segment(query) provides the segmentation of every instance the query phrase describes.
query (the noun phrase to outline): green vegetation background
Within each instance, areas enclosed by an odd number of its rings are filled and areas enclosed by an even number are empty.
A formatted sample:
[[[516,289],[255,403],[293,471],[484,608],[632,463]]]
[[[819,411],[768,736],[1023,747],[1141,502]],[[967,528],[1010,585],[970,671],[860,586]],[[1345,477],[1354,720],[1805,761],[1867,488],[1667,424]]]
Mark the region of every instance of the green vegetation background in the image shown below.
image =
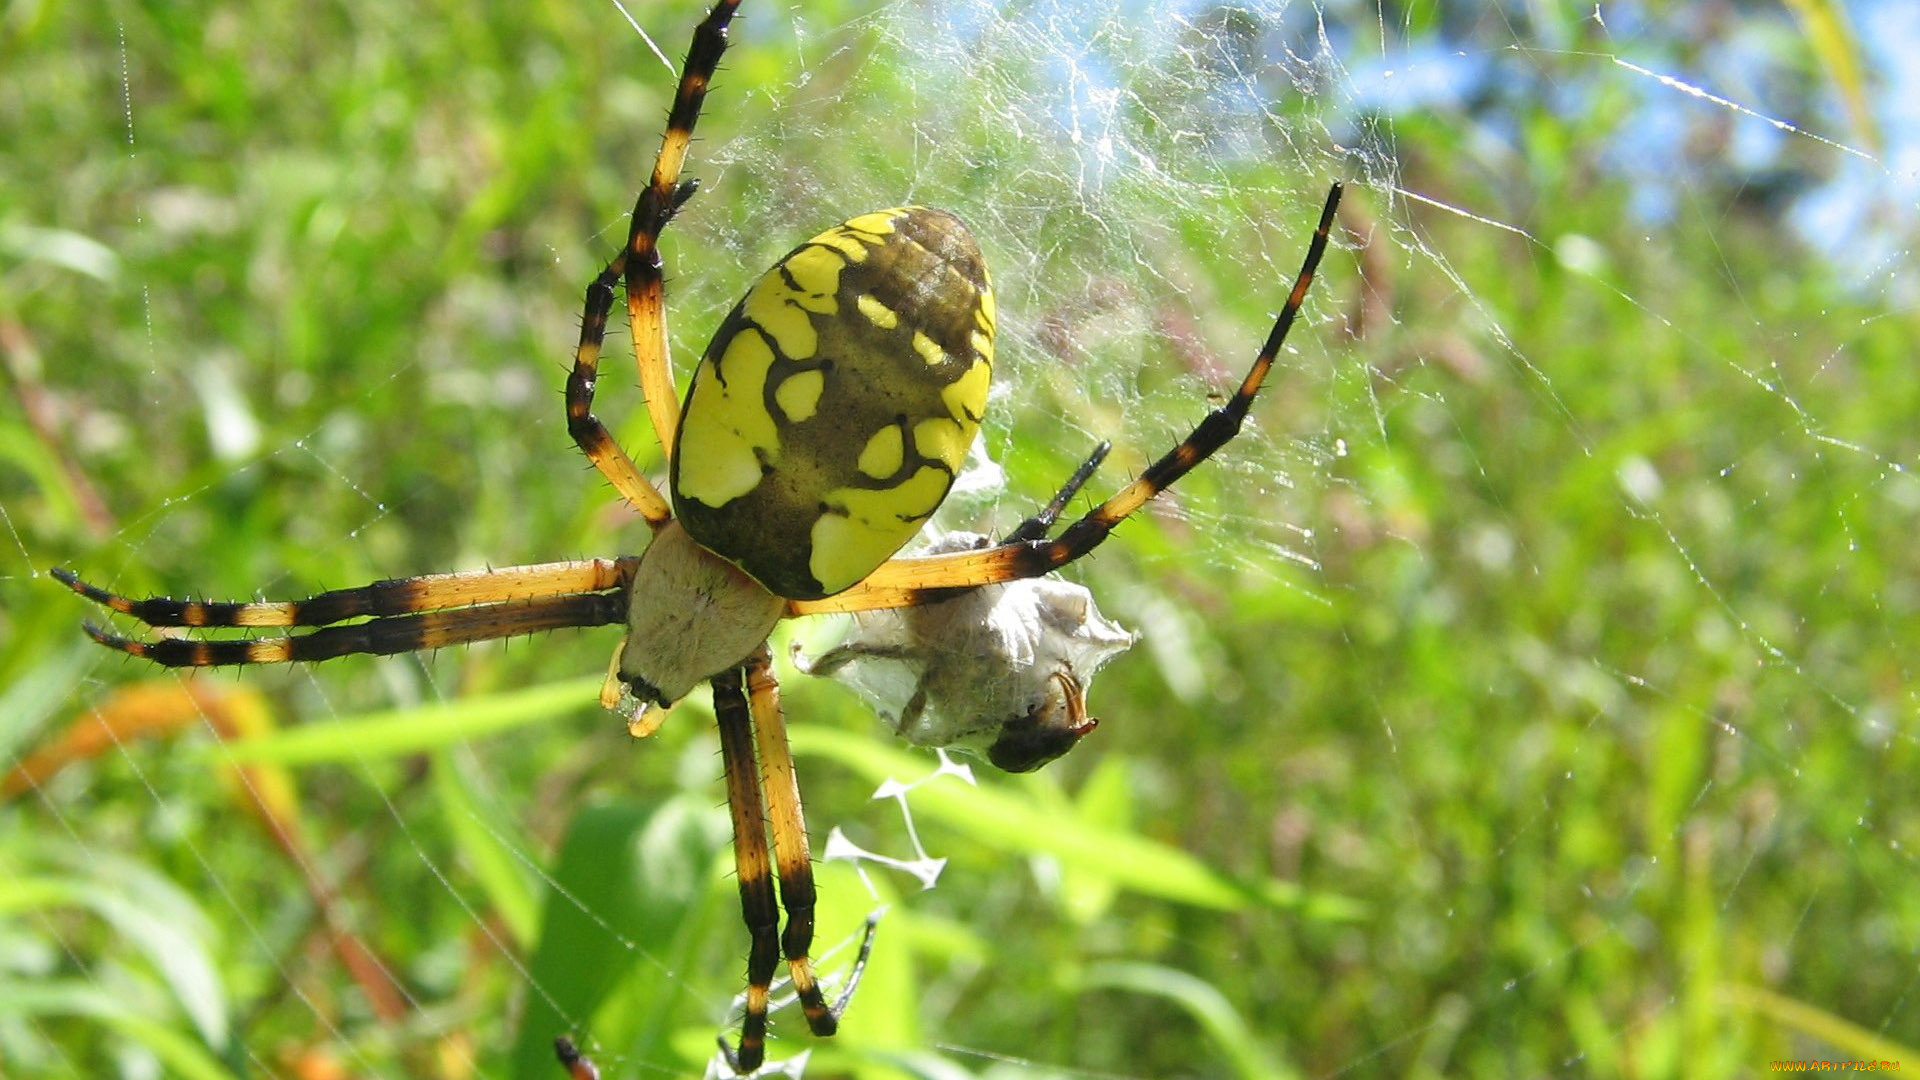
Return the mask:
[[[1789,1057],[1905,1059],[1920,1037],[1911,637],[1920,593],[1912,314],[1883,277],[1858,288],[1795,240],[1766,192],[1709,139],[1672,168],[1679,216],[1650,228],[1599,153],[1638,101],[1589,19],[1523,25],[1520,53],[1482,25],[1487,56],[1587,87],[1582,101],[1424,111],[1343,141],[1339,86],[1294,85],[1260,16],[1200,17],[1155,42],[1241,41],[1270,112],[1230,121],[1209,112],[1211,69],[1177,50],[1124,71],[1129,131],[1165,171],[1126,162],[1091,196],[1060,67],[986,52],[961,65],[968,8],[748,5],[690,169],[707,184],[668,239],[676,352],[683,366],[749,279],[795,240],[843,215],[908,197],[950,205],[974,222],[1001,276],[1004,378],[989,445],[1011,475],[1000,519],[1018,518],[1101,436],[1117,441],[1106,484],[1168,446],[1251,353],[1297,261],[1326,181],[1353,180],[1344,231],[1249,434],[1073,575],[1148,639],[1096,684],[1097,738],[1042,776],[934,782],[908,797],[927,850],[950,861],[934,891],[876,870],[890,912],[842,1037],[816,1045],[791,1009],[778,1017],[777,1057],[812,1048],[811,1076],[1731,1075]],[[15,762],[152,672],[86,645],[76,623],[90,612],[44,573],[59,564],[130,593],[288,596],[410,573],[621,552],[640,532],[566,440],[559,394],[584,284],[613,249],[652,152],[672,79],[611,5],[70,5],[45,1],[0,11],[0,499],[0,737]],[[194,677],[190,684],[252,688],[276,738],[226,751],[202,722],[80,762],[0,807],[0,1072],[24,1076],[543,1076],[548,1038],[572,1030],[622,1077],[697,1073],[743,971],[711,732],[697,701],[638,746],[592,700],[614,634],[600,630],[410,658]],[[904,855],[911,841],[874,784],[927,771],[837,686],[787,680],[816,850],[835,827],[865,848]],[[382,1020],[330,950],[302,875],[244,809],[235,764],[280,762],[334,920],[380,958],[405,1007]],[[1859,89],[1827,7],[1750,14],[1822,109]],[[839,863],[824,869],[823,942],[839,971],[870,898]],[[647,466],[659,457],[626,376],[622,335],[611,350],[601,409]],[[631,6],[677,62],[696,6]],[[1389,196],[1386,181],[1524,228],[1527,237]],[[1685,66],[1691,42],[1654,24],[1635,43]],[[1678,95],[1664,102],[1710,133],[1729,115]],[[1339,62],[1358,67],[1381,34],[1365,15]],[[1807,141],[1793,164],[1822,176],[1845,156]]]

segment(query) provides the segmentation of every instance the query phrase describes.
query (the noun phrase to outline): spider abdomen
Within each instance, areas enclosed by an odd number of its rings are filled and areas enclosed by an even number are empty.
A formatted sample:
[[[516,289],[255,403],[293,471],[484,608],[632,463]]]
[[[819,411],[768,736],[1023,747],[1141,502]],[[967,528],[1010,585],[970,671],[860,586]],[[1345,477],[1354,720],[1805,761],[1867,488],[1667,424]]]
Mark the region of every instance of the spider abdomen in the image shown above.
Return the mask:
[[[945,497],[979,427],[991,374],[995,310],[984,259],[964,223],[945,211],[906,206],[857,216],[804,243],[767,271],[726,318],[707,349],[688,391],[670,477],[674,511],[694,540],[734,563],[777,595],[800,600],[827,597],[859,582],[912,538]]]

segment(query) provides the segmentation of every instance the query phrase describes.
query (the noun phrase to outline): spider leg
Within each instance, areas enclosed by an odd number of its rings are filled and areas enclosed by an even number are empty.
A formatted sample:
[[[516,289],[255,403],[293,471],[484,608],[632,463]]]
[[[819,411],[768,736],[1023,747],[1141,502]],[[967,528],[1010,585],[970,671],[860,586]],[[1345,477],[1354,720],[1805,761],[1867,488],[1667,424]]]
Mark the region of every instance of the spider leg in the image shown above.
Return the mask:
[[[639,196],[631,220],[624,267],[629,321],[637,367],[652,424],[669,459],[673,455],[679,420],[679,405],[670,365],[663,288],[664,263],[657,238],[675,211],[695,192],[694,182],[681,183],[680,177],[695,127],[712,77],[727,46],[727,29],[740,0],[719,0],[696,28],[687,54],[649,184]]]
[[[607,320],[613,307],[615,286],[625,279],[634,351],[651,424],[667,456],[671,458],[678,427],[678,406],[669,361],[663,291],[664,268],[656,240],[672,214],[692,196],[696,185],[678,180],[709,81],[727,44],[726,29],[740,0],[720,0],[696,30],[685,61],[659,154],[649,184],[639,195],[630,222],[627,246],[587,285],[581,332],[565,393],[569,432],[585,455],[657,531],[671,519],[670,503],[642,473],[592,411]]]
[[[720,1038],[721,1053],[736,1073],[749,1074],[762,1065],[771,981],[782,952],[789,963],[792,982],[811,1031],[820,1037],[833,1034],[869,960],[876,920],[870,919],[857,957],[840,997],[829,1007],[808,956],[813,936],[816,898],[809,847],[795,771],[768,651],[764,643],[738,668],[711,679],[733,823],[737,881],[750,940],[745,1008],[737,1049]],[[785,907],[787,922],[784,936],[779,933],[780,908]],[[774,843],[770,860],[767,842],[769,821]],[[778,904],[773,881],[778,874]]]
[[[66,568],[54,568],[51,575],[81,596],[154,627],[270,627],[321,626],[363,616],[379,617],[623,588],[630,582],[639,561],[635,555],[429,575],[379,581],[360,587],[326,592],[298,601],[207,602],[161,598],[132,599],[89,584]]]
[[[312,661],[352,654],[384,655],[576,626],[594,626],[625,621],[625,591],[639,560],[630,556],[442,574],[382,581],[352,589],[330,591],[300,601],[232,602],[179,601],[162,598],[132,599],[88,584],[63,567],[53,570],[53,576],[81,596],[155,627],[326,627],[305,635],[212,641],[170,637],[148,642],[111,633],[89,623],[83,628],[98,644],[173,668]],[[329,625],[364,616],[371,620],[348,625]]]
[[[571,627],[590,627],[624,622],[627,604],[622,592],[576,594],[504,602],[438,611],[381,617],[360,623],[330,626],[302,635],[253,639],[207,640],[167,637],[152,642],[116,635],[88,622],[82,628],[97,644],[168,667],[197,667],[321,661],[354,654],[391,655]]]
[[[607,318],[613,303],[613,288],[622,275],[627,254],[622,252],[587,286],[581,333],[573,367],[566,382],[565,400],[569,434],[588,459],[657,532],[672,519],[671,507],[659,490],[647,479],[592,410],[597,382],[597,371]]]
[[[872,942],[873,926],[871,920],[857,959],[838,1002],[828,1007],[809,956],[814,934],[815,887],[809,843],[797,778],[769,652],[764,643],[746,662],[746,684],[773,841],[773,849],[781,903],[787,916],[782,945],[794,988],[813,1035],[831,1036],[863,973]]]
[[[751,1073],[763,1063],[770,983],[779,958],[779,922],[768,850],[760,777],[755,758],[753,720],[738,668],[716,675],[711,682],[733,826],[737,883],[750,940],[745,1005],[738,1048],[729,1047],[723,1035],[720,1040],[721,1052],[736,1073]]]
[[[918,605],[946,598],[948,590],[1041,576],[1082,557],[1099,545],[1120,522],[1236,436],[1295,320],[1326,249],[1343,186],[1332,184],[1312,240],[1284,307],[1240,387],[1225,404],[1209,413],[1185,439],[1142,472],[1139,477],[1069,526],[1056,539],[1026,538],[984,549],[888,561],[855,587],[821,600],[791,602],[790,615],[846,612]]]

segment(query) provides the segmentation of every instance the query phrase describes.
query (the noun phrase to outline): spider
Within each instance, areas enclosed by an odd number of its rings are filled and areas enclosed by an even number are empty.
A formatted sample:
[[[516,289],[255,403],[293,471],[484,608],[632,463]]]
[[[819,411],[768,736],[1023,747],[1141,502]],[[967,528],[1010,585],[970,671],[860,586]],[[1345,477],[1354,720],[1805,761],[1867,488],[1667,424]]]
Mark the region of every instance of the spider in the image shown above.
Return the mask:
[[[816,898],[802,808],[766,639],[781,619],[826,612],[870,612],[964,601],[980,587],[1038,579],[1093,551],[1117,525],[1236,435],[1295,319],[1325,250],[1342,188],[1332,184],[1293,288],[1240,387],[1187,437],[1120,490],[1052,537],[1054,521],[1107,452],[1103,444],[1043,510],[998,544],[974,538],[921,557],[894,558],[946,497],[984,413],[993,358],[995,307],[982,252],[954,214],[910,205],[858,215],[802,243],[758,280],[720,325],[679,403],[669,362],[659,235],[698,187],[681,176],[692,135],[739,0],[719,0],[693,33],[650,180],[635,202],[625,247],[586,288],[581,332],[565,392],[568,431],[580,450],[653,530],[642,554],[387,580],[295,601],[211,602],[124,598],[56,568],[54,576],[83,597],[156,628],[319,628],[300,634],[210,640],[168,635],[144,641],[85,624],[96,643],[170,668],[317,661],[349,654],[395,654],[563,628],[626,624],[601,698],[611,707],[629,700],[637,729],[647,708],[668,708],[704,681],[711,685],[733,826],[739,895],[751,942],[740,1037],[719,1047],[736,1072],[754,1072],[763,1061],[770,984],[782,955],[811,1032],[832,1035],[861,972],[872,928],[840,998],[829,1006],[810,960]],[[1084,672],[1066,655],[1047,654],[1023,698],[963,730],[919,730],[914,741],[967,743],[1005,770],[1028,771],[1062,755],[1094,727],[1084,708]],[[592,411],[606,325],[621,283],[649,418],[670,462],[667,496],[645,476]],[[815,660],[820,670],[883,653],[883,647],[855,643]],[[920,651],[924,693],[941,661]],[[565,1043],[561,1054],[578,1076],[586,1066]]]

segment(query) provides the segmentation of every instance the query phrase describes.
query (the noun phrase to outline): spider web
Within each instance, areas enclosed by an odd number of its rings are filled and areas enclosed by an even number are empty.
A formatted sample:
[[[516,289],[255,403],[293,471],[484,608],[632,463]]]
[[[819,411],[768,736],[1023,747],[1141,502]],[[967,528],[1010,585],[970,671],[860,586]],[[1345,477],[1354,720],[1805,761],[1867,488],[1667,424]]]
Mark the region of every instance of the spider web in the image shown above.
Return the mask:
[[[1093,687],[1099,734],[1042,775],[964,783],[884,737],[843,687],[785,678],[816,849],[873,853],[821,865],[824,967],[843,975],[869,912],[886,910],[866,984],[835,1041],[811,1041],[792,1009],[776,1014],[774,1053],[810,1076],[1732,1074],[1780,1060],[1908,1060],[1920,1033],[1914,875],[1916,400],[1911,354],[1919,21],[1900,0],[1790,6],[1284,3],[759,5],[748,0],[689,167],[704,187],[667,234],[672,333],[681,371],[751,277],[804,236],[859,210],[916,200],[960,212],[986,247],[1002,311],[997,385],[983,446],[1002,473],[943,510],[945,527],[1003,529],[1033,510],[1099,439],[1116,445],[1089,493],[1105,493],[1175,442],[1241,374],[1289,286],[1328,183],[1349,184],[1335,245],[1246,432],[1068,575],[1144,639]],[[14,393],[0,420],[0,728],[16,770],[51,746],[62,763],[0,806],[0,1060],[27,1076],[544,1076],[552,1034],[581,1036],[612,1075],[680,1074],[708,1057],[743,965],[709,712],[695,699],[637,747],[592,701],[612,634],[571,632],[420,656],[180,678],[119,661],[79,637],[83,606],[44,573],[63,563],[124,592],[289,597],[391,576],[625,551],[640,529],[568,443],[558,396],[583,286],[621,238],[698,5],[477,13],[473,8],[11,11],[0,181],[0,348]],[[647,469],[661,468],[615,341],[600,409]]]

